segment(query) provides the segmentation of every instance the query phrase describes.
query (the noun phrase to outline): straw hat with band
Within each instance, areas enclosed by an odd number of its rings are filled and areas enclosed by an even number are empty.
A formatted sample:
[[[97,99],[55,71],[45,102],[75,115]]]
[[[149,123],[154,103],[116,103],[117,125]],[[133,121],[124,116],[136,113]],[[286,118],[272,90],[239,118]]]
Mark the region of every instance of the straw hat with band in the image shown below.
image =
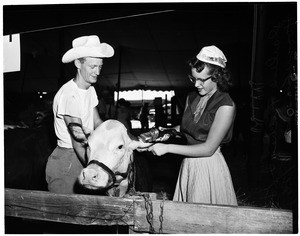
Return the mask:
[[[62,62],[64,63],[68,63],[80,58],[87,57],[94,57],[105,58],[112,57],[114,54],[114,50],[110,45],[105,43],[101,43],[99,37],[95,35],[91,35],[89,36],[84,36],[74,39],[72,43],[73,48],[72,48],[65,53],[62,58]]]
[[[199,60],[208,63],[220,66],[220,67],[225,68],[226,66],[227,59],[226,58],[222,51],[218,48],[216,46],[212,45],[213,46],[207,46],[202,48],[198,55],[195,57]]]

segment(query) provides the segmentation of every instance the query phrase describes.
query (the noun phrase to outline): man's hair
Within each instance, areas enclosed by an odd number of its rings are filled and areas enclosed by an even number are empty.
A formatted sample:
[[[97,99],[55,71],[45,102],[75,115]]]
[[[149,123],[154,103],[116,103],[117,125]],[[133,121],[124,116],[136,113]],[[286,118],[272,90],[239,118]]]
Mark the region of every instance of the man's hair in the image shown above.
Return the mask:
[[[78,58],[78,59],[82,65],[86,60],[86,58],[84,57],[82,58]]]

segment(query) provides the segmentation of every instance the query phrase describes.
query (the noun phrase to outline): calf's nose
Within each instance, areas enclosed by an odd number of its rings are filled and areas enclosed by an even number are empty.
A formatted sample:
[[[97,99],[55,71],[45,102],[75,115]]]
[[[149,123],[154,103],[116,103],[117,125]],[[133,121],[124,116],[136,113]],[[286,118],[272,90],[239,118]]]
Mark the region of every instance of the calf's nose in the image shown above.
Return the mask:
[[[82,171],[83,183],[96,184],[98,179],[98,174],[95,170],[91,169],[85,169]]]

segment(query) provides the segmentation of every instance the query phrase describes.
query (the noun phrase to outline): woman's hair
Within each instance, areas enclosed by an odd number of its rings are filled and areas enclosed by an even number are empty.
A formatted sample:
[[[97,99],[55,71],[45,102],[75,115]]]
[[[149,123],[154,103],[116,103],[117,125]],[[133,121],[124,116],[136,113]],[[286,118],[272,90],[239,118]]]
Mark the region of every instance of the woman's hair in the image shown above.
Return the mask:
[[[200,73],[205,67],[206,66],[208,67],[210,75],[212,76],[212,79],[211,80],[217,83],[217,85],[218,89],[222,92],[226,92],[230,89],[229,88],[233,86],[233,84],[230,71],[228,69],[215,65],[209,63],[203,62],[194,57],[188,61],[188,65],[192,68],[195,68],[198,73]]]

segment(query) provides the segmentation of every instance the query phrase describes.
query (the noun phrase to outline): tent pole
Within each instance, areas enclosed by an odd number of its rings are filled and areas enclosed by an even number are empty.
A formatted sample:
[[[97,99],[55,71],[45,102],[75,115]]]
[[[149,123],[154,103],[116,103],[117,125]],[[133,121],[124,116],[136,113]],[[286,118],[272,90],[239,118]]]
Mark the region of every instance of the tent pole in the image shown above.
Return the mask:
[[[60,62],[59,65],[59,75],[57,81],[57,87],[59,88],[66,82],[65,79],[65,67],[63,63],[61,63],[61,59],[64,54],[64,34],[63,30],[59,30],[58,33],[58,42],[59,58],[58,62]],[[58,21],[61,22],[61,20]],[[59,19],[61,19],[60,17]]]
[[[118,117],[118,106],[119,106],[118,102],[120,98],[120,94],[121,78],[121,74],[122,58],[122,46],[120,46],[119,59],[119,68],[118,75],[117,90],[117,99],[116,103],[115,118],[116,120]]]
[[[117,102],[119,99],[120,86],[121,80],[121,73],[122,57],[122,46],[120,46],[119,55],[119,62],[118,75],[117,90]]]
[[[260,182],[260,167],[261,157],[263,153],[263,131],[264,123],[263,119],[264,105],[264,78],[263,74],[264,56],[264,47],[265,25],[266,10],[264,6],[260,4],[254,4],[254,14],[253,35],[252,58],[251,81],[250,80],[251,92],[251,110],[252,108],[251,121],[250,136],[251,140],[249,150],[249,157],[247,163],[247,169],[248,181],[249,187],[257,187]]]
[[[168,106],[167,108],[168,104],[167,94],[165,94],[165,114],[167,118],[168,114]]]
[[[118,109],[119,103],[118,105],[119,97],[120,89],[121,77],[121,73],[122,57],[122,46],[120,46],[119,55],[119,63],[118,74],[117,89],[117,98],[116,102],[115,117],[117,120],[118,116]]]

